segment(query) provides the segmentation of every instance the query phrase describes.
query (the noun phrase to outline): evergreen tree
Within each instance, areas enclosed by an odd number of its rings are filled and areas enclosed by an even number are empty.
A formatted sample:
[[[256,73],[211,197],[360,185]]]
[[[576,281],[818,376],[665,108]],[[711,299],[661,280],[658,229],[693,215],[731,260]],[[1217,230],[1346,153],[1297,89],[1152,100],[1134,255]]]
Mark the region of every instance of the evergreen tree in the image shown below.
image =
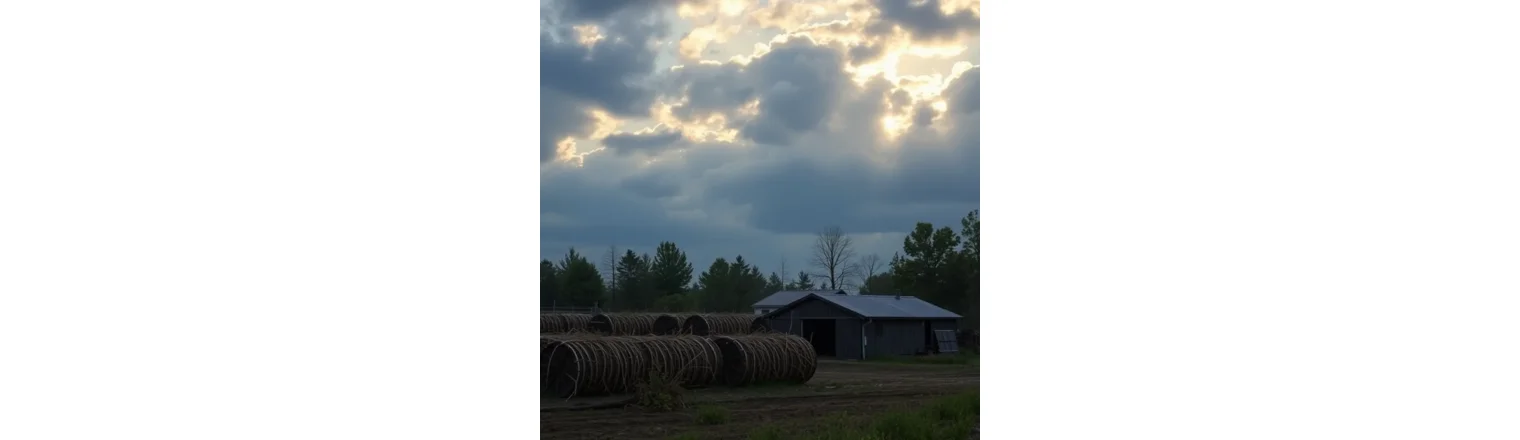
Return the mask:
[[[787,290],[814,290],[814,283],[809,274],[805,272],[799,272],[796,279],[788,285]]]
[[[557,298],[558,286],[558,281],[556,275],[556,269],[553,263],[544,258],[541,262],[541,268],[540,295],[541,307],[551,307]]]
[[[570,305],[580,307],[586,307],[594,305],[601,301],[604,293],[604,286],[603,279],[596,266],[577,252],[571,247],[566,256],[560,263],[557,271],[559,283],[558,302],[562,305]]]
[[[645,310],[651,308],[654,299],[650,289],[649,260],[647,255],[640,257],[631,250],[626,250],[622,257],[618,260],[614,277],[616,281],[616,287],[614,307],[618,310]]]
[[[658,245],[651,267],[652,289],[657,295],[664,296],[684,293],[687,287],[692,281],[693,270],[685,253],[677,248],[673,242],[663,242]]]
[[[786,289],[786,285],[776,273],[772,272],[768,277],[766,281],[765,290],[766,295],[772,294]]]

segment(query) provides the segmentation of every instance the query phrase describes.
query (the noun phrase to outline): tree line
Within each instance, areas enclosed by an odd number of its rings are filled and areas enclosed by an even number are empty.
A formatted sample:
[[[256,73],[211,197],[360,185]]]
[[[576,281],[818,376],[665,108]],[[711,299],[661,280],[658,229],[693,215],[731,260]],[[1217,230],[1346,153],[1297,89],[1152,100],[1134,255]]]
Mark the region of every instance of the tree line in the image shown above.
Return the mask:
[[[913,295],[967,317],[970,325],[975,325],[979,304],[979,210],[973,210],[960,220],[959,231],[949,226],[936,227],[929,222],[919,222],[904,239],[902,248],[883,265],[878,255],[857,255],[853,240],[839,227],[827,227],[816,235],[808,267],[783,280],[787,272],[784,262],[780,270],[766,274],[742,256],[716,258],[705,270],[697,275],[685,252],[672,242],[660,242],[653,255],[626,250],[620,256],[615,248],[608,248],[600,266],[572,247],[560,261],[541,260],[540,306],[583,307],[598,305],[609,310],[669,312],[750,312],[752,304],[770,294],[781,290],[856,289],[864,293]]]

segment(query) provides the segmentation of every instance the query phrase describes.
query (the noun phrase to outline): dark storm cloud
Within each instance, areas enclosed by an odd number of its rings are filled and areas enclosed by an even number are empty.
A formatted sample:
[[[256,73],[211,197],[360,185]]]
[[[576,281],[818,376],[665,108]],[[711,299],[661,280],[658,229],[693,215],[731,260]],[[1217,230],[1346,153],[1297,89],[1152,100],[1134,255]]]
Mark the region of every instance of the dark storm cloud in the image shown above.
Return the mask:
[[[625,190],[636,196],[652,200],[660,199],[674,196],[680,193],[681,189],[679,182],[673,180],[667,175],[652,173],[636,175],[623,180],[619,185],[621,189]]]
[[[541,161],[552,159],[556,142],[566,136],[584,134],[590,121],[586,111],[599,108],[621,116],[647,116],[655,91],[640,83],[654,71],[656,52],[654,41],[668,33],[668,25],[661,17],[661,8],[670,5],[669,1],[553,1],[541,8],[542,23],[540,47],[540,143]],[[605,37],[588,47],[580,43],[570,26],[578,24],[596,24]]]
[[[637,10],[648,10],[675,5],[680,2],[673,0],[552,0],[547,3],[551,9],[555,9],[563,20],[574,21],[603,20],[621,11],[632,9]]]
[[[845,70],[846,65],[881,56],[881,47],[822,45],[795,36],[748,63],[702,63],[650,74],[654,69],[613,67],[643,64],[643,55],[606,54],[607,68],[626,73],[581,72],[589,76],[571,84],[542,71],[541,85],[571,104],[541,103],[543,132],[587,134],[592,123],[583,110],[595,108],[645,110],[654,99],[675,105],[670,113],[683,122],[701,121],[714,114],[723,116],[729,129],[739,129],[739,143],[685,141],[678,130],[700,134],[696,126],[611,135],[600,143],[608,149],[587,155],[579,164],[550,163],[541,167],[541,253],[548,257],[562,256],[569,245],[599,259],[609,244],[649,253],[659,241],[672,240],[687,251],[697,271],[704,270],[714,257],[742,254],[771,272],[782,257],[789,257],[791,273],[804,268],[806,237],[827,226],[839,226],[851,234],[876,233],[899,237],[921,220],[949,226],[979,204],[979,69],[968,70],[948,84],[944,96],[948,110],[939,113],[879,76],[858,86]],[[608,23],[637,15],[665,3],[645,1],[620,6],[572,4],[558,15]],[[900,10],[877,17],[906,30],[935,34],[945,26]],[[604,55],[595,49],[559,47],[565,39],[550,35],[548,53],[567,66]],[[879,122],[888,110],[909,116],[913,123],[901,137],[887,137]],[[633,21],[623,27],[604,25],[602,33],[656,34],[638,27],[655,21]],[[900,244],[885,243],[880,236],[875,241],[887,255]],[[758,100],[754,114],[741,109]]]
[[[914,125],[918,127],[926,127],[932,124],[932,121],[935,115],[935,111],[929,104],[921,103],[915,107],[912,120]]]
[[[711,234],[712,228],[695,222],[671,217],[658,201],[624,189],[614,184],[597,183],[586,178],[574,169],[547,169],[542,171],[540,187],[540,204],[541,216],[556,219],[570,219],[570,222],[548,221],[541,222],[541,241],[562,243],[600,243],[630,246],[652,246],[665,237],[705,237]]]
[[[756,142],[771,144],[789,144],[794,136],[814,130],[832,114],[850,83],[846,76],[844,60],[839,52],[827,46],[818,45],[808,38],[794,38],[785,42],[774,45],[769,53],[752,63],[746,70],[761,91],[759,103],[760,114],[741,131]]]
[[[964,34],[973,34],[979,30],[980,17],[971,11],[962,9],[951,14],[945,14],[940,10],[940,0],[926,0],[916,4],[914,0],[875,0],[874,3],[880,13],[879,21],[871,24],[868,28],[872,33],[880,34],[889,31],[894,27],[904,30],[918,40],[949,40]]]
[[[963,73],[948,84],[944,93],[948,108],[943,121],[950,130],[943,136],[910,138],[905,144],[899,177],[892,182],[891,201],[895,203],[961,203],[978,204],[980,183],[979,140],[980,131],[979,98],[979,66]]]
[[[850,46],[848,53],[851,64],[858,65],[865,64],[879,60],[885,53],[885,47],[881,44],[872,44],[863,43]]]
[[[553,159],[555,152],[555,143],[564,137],[582,133],[589,127],[591,120],[582,107],[553,89],[540,88],[540,144],[541,162]]]
[[[607,136],[602,142],[606,147],[620,153],[644,150],[656,150],[671,146],[682,140],[683,136],[680,130],[664,128],[659,130],[643,133],[617,133]]]
[[[980,67],[978,66],[964,72],[949,84],[944,93],[949,111],[960,113],[966,113],[979,112],[979,73]]]
[[[673,109],[673,114],[683,120],[694,121],[715,113],[729,117],[730,127],[742,127],[741,132],[746,138],[763,144],[788,145],[800,135],[815,130],[834,113],[849,83],[845,70],[845,57],[840,51],[805,37],[797,37],[772,45],[769,52],[746,66],[736,63],[690,65],[677,70],[664,86],[675,97],[684,98],[684,102]],[[758,100],[759,114],[749,119],[737,117],[734,112],[752,100]]]
[[[729,114],[755,97],[755,89],[744,75],[744,67],[736,63],[712,64],[703,64],[686,65],[672,75],[671,84],[667,86],[675,90],[674,94],[686,97],[686,102],[672,109],[675,115],[684,120],[697,120],[712,114]]]

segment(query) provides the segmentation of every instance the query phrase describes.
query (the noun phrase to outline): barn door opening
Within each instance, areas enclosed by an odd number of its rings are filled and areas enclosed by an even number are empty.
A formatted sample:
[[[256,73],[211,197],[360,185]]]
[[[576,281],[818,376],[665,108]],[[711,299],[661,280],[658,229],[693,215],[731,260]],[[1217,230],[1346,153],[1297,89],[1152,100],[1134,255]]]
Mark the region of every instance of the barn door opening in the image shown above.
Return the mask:
[[[821,357],[837,357],[836,344],[837,337],[836,320],[832,319],[802,319],[802,334],[812,345],[817,355]]]

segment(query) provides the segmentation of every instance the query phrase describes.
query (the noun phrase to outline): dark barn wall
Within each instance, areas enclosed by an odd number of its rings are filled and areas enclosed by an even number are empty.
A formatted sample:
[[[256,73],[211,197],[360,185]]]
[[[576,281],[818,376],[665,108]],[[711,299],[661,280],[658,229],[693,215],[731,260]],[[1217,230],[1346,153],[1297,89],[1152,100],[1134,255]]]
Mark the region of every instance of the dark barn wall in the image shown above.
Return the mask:
[[[958,320],[936,320],[930,321],[931,330],[948,330],[956,333],[960,327]],[[937,347],[931,346],[930,350],[937,350]]]
[[[841,318],[836,320],[837,330],[837,346],[836,344],[837,357],[841,359],[862,359],[862,321],[857,318]]]
[[[875,320],[868,324],[868,335],[866,353],[868,357],[886,357],[916,354],[924,350],[924,330],[925,320]]]
[[[778,316],[767,319],[767,323],[771,331],[792,334],[805,337],[802,333],[802,318],[819,318],[834,319],[836,336],[835,348],[837,357],[843,359],[860,359],[862,351],[861,328],[862,321],[833,305],[813,298]]]

